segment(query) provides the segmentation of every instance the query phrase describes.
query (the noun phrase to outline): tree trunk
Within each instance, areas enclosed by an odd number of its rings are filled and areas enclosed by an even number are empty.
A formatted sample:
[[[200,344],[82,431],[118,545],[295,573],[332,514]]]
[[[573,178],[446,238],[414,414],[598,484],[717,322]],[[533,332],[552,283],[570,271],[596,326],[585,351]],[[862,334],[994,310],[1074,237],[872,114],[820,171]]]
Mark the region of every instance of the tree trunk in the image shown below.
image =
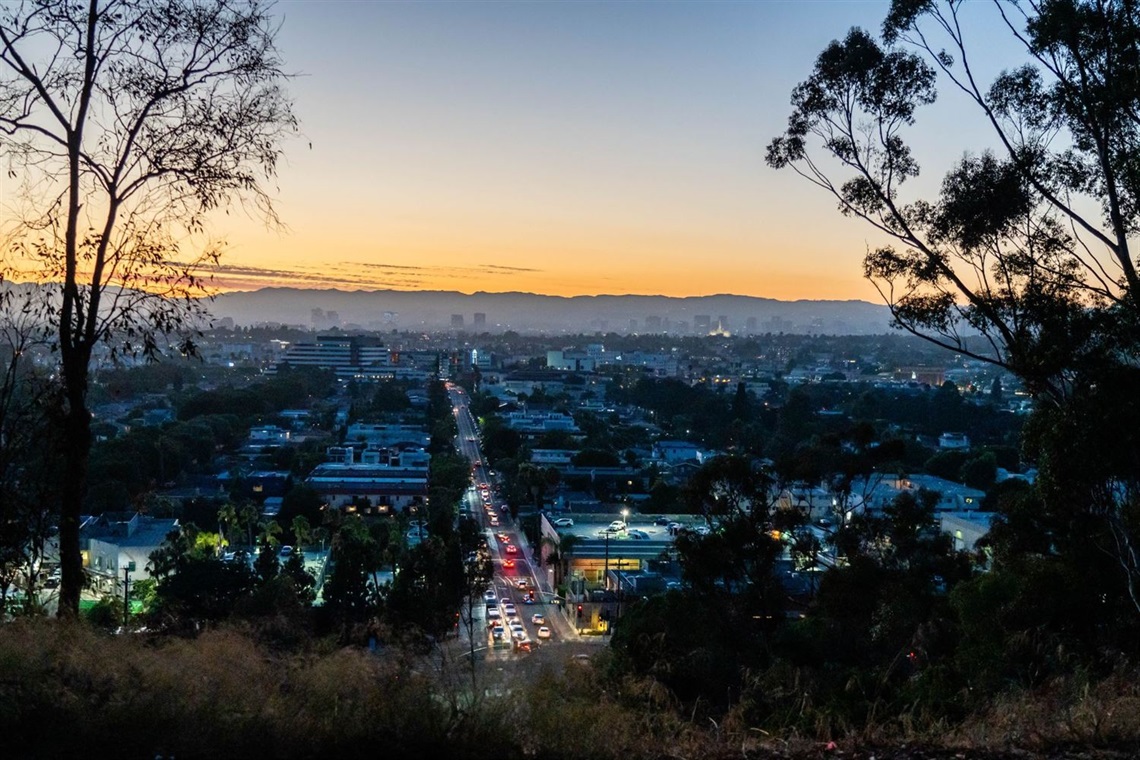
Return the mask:
[[[90,414],[84,401],[70,405],[64,417],[63,466],[62,498],[60,508],[59,547],[61,575],[58,616],[62,618],[78,618],[80,596],[85,583],[85,578],[80,547],[80,519],[85,498],[91,442],[90,433]]]

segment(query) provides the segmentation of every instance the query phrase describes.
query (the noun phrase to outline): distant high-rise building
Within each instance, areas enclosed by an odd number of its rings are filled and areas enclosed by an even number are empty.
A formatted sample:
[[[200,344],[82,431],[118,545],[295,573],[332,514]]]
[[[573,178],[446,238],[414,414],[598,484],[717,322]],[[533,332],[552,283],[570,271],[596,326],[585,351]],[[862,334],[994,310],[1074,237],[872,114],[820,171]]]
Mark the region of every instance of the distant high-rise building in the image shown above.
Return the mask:
[[[628,329],[629,333],[637,333],[638,329],[638,319],[629,319],[629,327]]]
[[[658,333],[662,332],[662,318],[658,316],[651,316],[653,315],[645,317],[644,323],[646,333]]]
[[[484,313],[477,312],[473,314],[473,326],[477,328],[481,328],[486,326],[486,314]]]
[[[461,314],[452,314],[450,320],[450,324],[452,328],[458,329],[462,329],[464,326],[464,316]]]
[[[778,333],[789,332],[794,328],[794,324],[790,321],[777,316],[773,316],[766,322],[766,331],[773,333]]]
[[[325,330],[331,328],[340,326],[340,317],[337,311],[326,311],[321,308],[313,308],[311,311],[311,323],[314,329],[319,330]]]
[[[720,315],[717,319],[717,325],[716,329],[720,332],[728,332],[730,328],[729,324],[729,320],[728,316],[724,315]]]
[[[276,369],[280,369],[282,365],[320,367],[334,370],[338,377],[347,378],[354,377],[364,379],[391,375],[391,351],[380,341],[372,336],[318,335],[314,343],[296,343],[289,345]]]
[[[711,315],[695,315],[693,321],[693,328],[695,333],[700,334],[707,334],[712,330]]]
[[[753,316],[746,319],[746,333],[751,334],[755,334],[757,331],[758,322],[757,318]]]

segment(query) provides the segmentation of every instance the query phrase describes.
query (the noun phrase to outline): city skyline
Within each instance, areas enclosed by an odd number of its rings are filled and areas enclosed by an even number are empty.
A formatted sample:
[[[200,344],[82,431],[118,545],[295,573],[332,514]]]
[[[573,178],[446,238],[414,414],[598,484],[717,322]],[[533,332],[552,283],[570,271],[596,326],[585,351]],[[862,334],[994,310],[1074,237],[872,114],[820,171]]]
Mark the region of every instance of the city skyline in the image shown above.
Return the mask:
[[[785,127],[790,89],[807,77],[820,49],[855,25],[877,30],[889,4],[880,0],[740,3],[389,3],[292,1],[278,3],[280,52],[287,70],[298,73],[290,86],[303,133],[287,145],[275,195],[284,230],[273,230],[239,214],[219,215],[213,230],[230,244],[214,282],[223,291],[285,285],[318,288],[528,292],[563,296],[609,294],[688,296],[724,293],[784,299],[879,299],[861,275],[861,256],[877,239],[867,226],[837,214],[833,200],[790,173],[776,173],[764,164],[765,145]],[[918,156],[938,157],[949,126],[935,115],[953,107],[952,95],[921,116],[913,136]],[[937,181],[944,163],[921,179]]]

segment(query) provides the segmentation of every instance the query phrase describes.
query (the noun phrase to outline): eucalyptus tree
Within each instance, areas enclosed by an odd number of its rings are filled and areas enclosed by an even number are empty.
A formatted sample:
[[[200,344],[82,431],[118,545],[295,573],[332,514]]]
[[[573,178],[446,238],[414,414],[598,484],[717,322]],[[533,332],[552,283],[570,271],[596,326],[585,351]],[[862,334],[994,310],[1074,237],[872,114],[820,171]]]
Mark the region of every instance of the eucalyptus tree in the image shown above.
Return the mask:
[[[204,313],[205,273],[223,252],[220,244],[205,237],[209,214],[240,202],[248,212],[276,220],[265,183],[274,176],[284,137],[295,130],[295,120],[283,84],[287,78],[275,46],[276,24],[263,0],[21,0],[0,5],[0,156],[20,189],[5,216],[17,220],[8,229],[3,278],[40,284],[35,313],[58,356],[63,437],[60,516],[61,616],[76,616],[83,576],[79,545],[79,519],[85,494],[91,441],[88,380],[96,350],[112,355],[158,355],[170,335],[182,351],[192,351],[191,328]]]
[[[58,445],[58,428],[51,423],[58,389],[32,359],[45,348],[37,339],[37,328],[21,305],[27,302],[30,292],[10,289],[0,293],[0,324],[0,609],[8,609],[8,595],[13,591],[22,592],[23,606],[28,612],[38,609],[40,581],[46,549],[56,524],[54,510],[49,507],[58,497],[59,483],[53,453]]]
[[[820,53],[810,77],[794,89],[788,129],[767,148],[769,166],[792,169],[836,198],[841,213],[865,220],[889,242],[866,253],[863,271],[889,304],[896,326],[962,355],[1004,367],[1017,375],[1039,403],[1032,437],[1046,506],[1073,535],[1054,537],[1053,547],[1096,545],[1122,568],[1132,606],[1140,612],[1140,547],[1136,544],[1140,482],[1135,465],[1140,451],[1134,430],[1110,435],[1102,425],[1118,410],[1130,410],[1140,371],[1140,271],[1132,246],[1140,221],[1140,9],[1130,0],[1030,0],[1023,2],[966,3],[961,0],[893,0],[879,38],[858,28]],[[940,83],[974,106],[989,131],[988,140],[952,163],[934,197],[924,199],[915,188],[921,165],[908,140],[923,109],[936,101]],[[986,81],[981,62],[992,54],[994,29],[1005,31],[1009,46],[1025,62]],[[1080,432],[1079,461],[1089,467],[1073,473],[1072,431]]]

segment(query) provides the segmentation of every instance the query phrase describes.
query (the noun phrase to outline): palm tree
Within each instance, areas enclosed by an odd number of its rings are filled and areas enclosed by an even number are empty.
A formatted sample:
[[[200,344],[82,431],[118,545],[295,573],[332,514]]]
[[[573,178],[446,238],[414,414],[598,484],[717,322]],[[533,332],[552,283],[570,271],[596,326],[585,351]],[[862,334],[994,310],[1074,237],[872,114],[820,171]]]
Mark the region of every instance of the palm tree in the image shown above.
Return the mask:
[[[275,546],[280,543],[279,537],[283,532],[283,527],[275,520],[271,519],[259,524],[260,530],[260,542],[269,544]]]
[[[291,527],[298,549],[303,549],[304,546],[312,541],[313,535],[313,530],[307,518],[302,515],[296,515],[292,521]]]
[[[254,543],[253,528],[257,526],[259,514],[255,506],[251,504],[245,504],[240,510],[238,514],[241,525],[244,526],[247,536],[247,546],[252,547]]]
[[[232,543],[232,530],[237,528],[240,524],[240,518],[236,506],[231,502],[227,501],[218,511],[218,519],[219,529],[222,535],[222,544],[227,545]]]

